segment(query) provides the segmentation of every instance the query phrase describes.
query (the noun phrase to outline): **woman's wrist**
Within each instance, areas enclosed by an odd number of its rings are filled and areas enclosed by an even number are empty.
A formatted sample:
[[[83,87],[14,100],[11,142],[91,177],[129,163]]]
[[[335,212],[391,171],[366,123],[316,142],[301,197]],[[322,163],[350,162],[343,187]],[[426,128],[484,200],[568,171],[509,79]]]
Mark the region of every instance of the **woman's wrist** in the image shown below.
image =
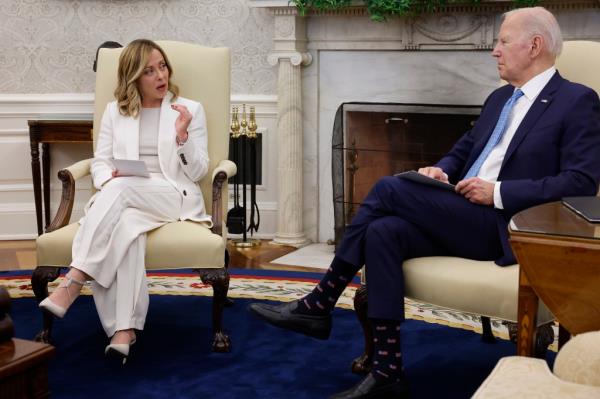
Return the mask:
[[[176,136],[176,140],[177,144],[181,146],[182,145],[186,143],[188,139],[188,134],[186,131],[183,135],[177,134]]]

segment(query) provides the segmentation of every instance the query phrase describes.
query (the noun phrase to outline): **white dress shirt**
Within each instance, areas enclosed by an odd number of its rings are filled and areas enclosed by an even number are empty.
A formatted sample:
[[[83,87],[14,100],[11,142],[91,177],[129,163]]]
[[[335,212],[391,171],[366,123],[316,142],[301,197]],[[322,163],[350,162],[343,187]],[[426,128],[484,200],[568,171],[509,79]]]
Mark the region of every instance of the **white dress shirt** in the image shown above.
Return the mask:
[[[506,131],[500,141],[493,149],[482,165],[477,176],[482,179],[489,182],[495,182],[494,191],[494,206],[499,209],[503,209],[503,205],[500,190],[501,182],[497,181],[501,166],[510,143],[516,131],[527,113],[539,94],[550,80],[556,71],[556,67],[552,67],[537,75],[531,79],[520,88],[524,94],[516,102],[512,109],[508,119]]]

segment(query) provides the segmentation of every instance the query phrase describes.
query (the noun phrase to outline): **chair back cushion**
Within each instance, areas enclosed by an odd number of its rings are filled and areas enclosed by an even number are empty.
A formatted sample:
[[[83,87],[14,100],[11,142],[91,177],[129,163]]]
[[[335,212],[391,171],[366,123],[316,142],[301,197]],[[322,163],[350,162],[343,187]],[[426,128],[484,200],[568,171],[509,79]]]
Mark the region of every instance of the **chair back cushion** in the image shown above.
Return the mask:
[[[200,186],[208,212],[210,213],[212,201],[212,187],[211,174],[219,161],[228,158],[229,128],[229,123],[228,119],[230,102],[230,52],[228,48],[210,48],[194,44],[172,41],[155,41],[165,51],[173,68],[172,82],[179,87],[181,96],[200,102],[203,106],[206,114],[208,135],[209,172],[200,182]],[[114,91],[117,85],[117,74],[119,58],[122,48],[113,49],[103,48],[99,52],[98,57],[94,113],[94,149],[101,119],[107,103],[115,100]]]
[[[566,41],[563,46],[563,50],[556,62],[556,67],[563,77],[571,81],[583,84],[593,89],[600,94],[600,42],[586,41]]]

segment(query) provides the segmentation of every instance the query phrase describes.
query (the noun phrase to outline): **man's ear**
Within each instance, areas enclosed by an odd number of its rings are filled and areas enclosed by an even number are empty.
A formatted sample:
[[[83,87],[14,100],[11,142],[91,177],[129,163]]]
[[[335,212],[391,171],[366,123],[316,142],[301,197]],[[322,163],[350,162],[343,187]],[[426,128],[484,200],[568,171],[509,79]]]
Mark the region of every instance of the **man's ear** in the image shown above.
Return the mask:
[[[531,44],[530,52],[531,58],[537,58],[543,50],[544,42],[544,38],[540,35],[534,35],[532,39]]]

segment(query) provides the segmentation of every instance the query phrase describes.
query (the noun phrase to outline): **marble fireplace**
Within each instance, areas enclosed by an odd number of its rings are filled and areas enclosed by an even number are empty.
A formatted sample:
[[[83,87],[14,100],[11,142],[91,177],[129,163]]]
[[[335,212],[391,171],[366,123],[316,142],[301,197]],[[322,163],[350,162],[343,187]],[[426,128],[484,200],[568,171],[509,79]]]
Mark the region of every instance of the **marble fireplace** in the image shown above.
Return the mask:
[[[501,14],[510,9],[513,2],[506,0],[484,0],[477,5],[453,4],[441,8],[435,13],[403,18],[393,18],[383,23],[371,21],[364,6],[357,6],[334,12],[299,16],[295,7],[289,5],[287,0],[250,0],[251,7],[268,7],[274,16],[273,48],[268,58],[270,63],[278,68],[278,218],[275,242],[300,246],[310,242],[334,241],[335,231],[332,174],[332,133],[337,110],[343,103],[442,104],[461,106],[480,106],[490,92],[500,84],[491,50],[501,22]],[[600,40],[600,0],[564,1],[550,1],[540,2],[556,15],[562,28],[565,40]]]

